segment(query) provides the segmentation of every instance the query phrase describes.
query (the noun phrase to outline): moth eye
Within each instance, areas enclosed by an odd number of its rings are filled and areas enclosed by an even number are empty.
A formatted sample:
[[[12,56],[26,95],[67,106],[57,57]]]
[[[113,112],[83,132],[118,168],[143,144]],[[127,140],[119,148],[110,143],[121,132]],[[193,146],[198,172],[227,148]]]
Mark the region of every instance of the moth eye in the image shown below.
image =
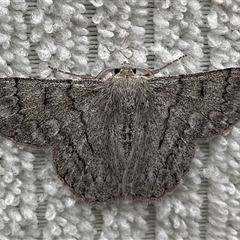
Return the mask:
[[[120,72],[120,69],[114,69],[114,73],[117,74]]]
[[[131,70],[134,72],[132,73],[136,74],[137,73],[137,69],[135,68]]]

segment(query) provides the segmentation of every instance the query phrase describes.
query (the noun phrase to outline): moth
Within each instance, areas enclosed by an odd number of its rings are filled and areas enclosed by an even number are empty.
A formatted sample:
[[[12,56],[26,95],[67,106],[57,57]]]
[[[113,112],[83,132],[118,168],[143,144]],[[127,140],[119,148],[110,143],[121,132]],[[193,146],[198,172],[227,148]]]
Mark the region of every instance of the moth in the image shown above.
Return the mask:
[[[148,201],[159,200],[168,192],[173,190],[179,183],[183,175],[187,173],[195,152],[195,145],[197,141],[206,141],[229,130],[240,118],[240,68],[232,68],[201,73],[166,77],[154,77],[157,72],[135,67],[128,63],[124,63],[117,67],[105,69],[96,77],[87,77],[75,80],[67,79],[60,80],[52,79],[15,78],[0,78],[0,131],[1,135],[19,144],[29,145],[33,148],[51,148],[53,155],[52,162],[57,175],[72,192],[76,196],[91,204],[100,204],[126,197]]]

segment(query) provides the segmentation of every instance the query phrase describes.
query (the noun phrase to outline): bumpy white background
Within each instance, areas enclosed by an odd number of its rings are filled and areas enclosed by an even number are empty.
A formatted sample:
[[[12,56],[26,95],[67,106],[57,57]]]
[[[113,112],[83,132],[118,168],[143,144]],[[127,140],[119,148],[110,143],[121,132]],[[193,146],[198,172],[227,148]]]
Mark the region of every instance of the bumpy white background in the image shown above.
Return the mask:
[[[240,66],[240,1],[224,0],[160,0],[130,0],[126,1],[106,0],[38,0],[0,0],[0,77],[21,77],[61,78],[67,76],[59,73],[54,73],[46,66],[51,65],[60,69],[82,74],[89,73],[95,75],[105,67],[127,60],[135,65],[151,68],[158,68],[186,53],[188,57],[162,71],[160,75],[170,75],[196,72],[235,66]],[[180,186],[159,203],[149,204],[127,200],[97,208],[90,207],[73,197],[56,177],[51,167],[51,155],[49,151],[31,150],[17,146],[6,139],[0,139],[0,240],[22,239],[26,240],[39,239],[93,240],[91,239],[112,240],[116,239],[123,240],[156,239],[160,240],[201,239],[227,239],[236,240],[240,238],[240,182],[240,125],[238,124],[225,136],[220,136],[205,144],[197,145],[196,155],[189,174],[185,176]]]

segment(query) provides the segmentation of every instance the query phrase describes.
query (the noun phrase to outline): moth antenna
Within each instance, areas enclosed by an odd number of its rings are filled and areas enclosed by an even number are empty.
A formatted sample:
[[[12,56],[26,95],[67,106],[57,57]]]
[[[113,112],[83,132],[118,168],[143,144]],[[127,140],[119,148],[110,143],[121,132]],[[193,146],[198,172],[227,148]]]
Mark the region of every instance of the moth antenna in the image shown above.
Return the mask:
[[[125,36],[119,48],[120,51],[123,50],[123,46],[126,41],[127,37],[127,33],[126,35],[127,31],[125,28],[124,32],[125,30]]]
[[[128,35],[127,36],[128,31],[125,29],[124,28],[125,34],[124,38],[121,44],[118,48],[120,53],[127,59],[129,59],[129,57],[128,57],[123,53],[124,47],[123,46],[125,43],[127,39]]]
[[[184,55],[178,58],[167,64],[159,69],[157,69],[150,72],[154,75],[158,73],[163,69],[171,65],[176,62],[181,60],[183,58],[189,55],[185,54]]]
[[[69,72],[63,71],[58,69],[51,66],[48,66],[49,68],[55,71],[70,75],[79,77],[84,79],[88,78],[89,79],[94,79],[96,78],[90,75],[80,75]]]
[[[122,51],[121,49],[120,52],[126,59],[129,59]]]

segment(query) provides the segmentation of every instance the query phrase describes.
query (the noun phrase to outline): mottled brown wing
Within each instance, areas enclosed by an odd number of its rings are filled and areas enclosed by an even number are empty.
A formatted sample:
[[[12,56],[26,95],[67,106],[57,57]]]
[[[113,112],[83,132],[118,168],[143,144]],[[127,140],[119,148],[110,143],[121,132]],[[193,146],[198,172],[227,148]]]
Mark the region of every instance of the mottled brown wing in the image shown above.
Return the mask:
[[[93,203],[104,202],[110,199],[120,197],[122,192],[119,186],[120,181],[117,177],[121,174],[120,169],[111,168],[111,159],[107,159],[108,147],[101,141],[106,138],[107,126],[103,124],[98,112],[94,111],[98,108],[99,87],[102,85],[100,81],[96,82],[89,80],[84,81],[58,80],[25,79],[17,78],[7,78],[5,79],[0,79],[0,134],[20,144],[41,148],[50,147],[53,151],[53,165],[59,178],[64,182],[75,195]]]
[[[71,106],[71,100],[67,94],[67,90],[71,85],[66,81],[45,80],[35,79],[13,78],[6,78],[4,79],[0,79],[0,131],[2,135],[13,140],[18,143],[32,146],[33,147],[50,147],[56,140],[58,135],[61,131],[62,126],[66,123]]]
[[[145,128],[142,127],[140,134],[144,140],[140,142],[138,151],[133,159],[137,159],[137,164],[133,162],[132,167],[133,170],[129,172],[127,187],[131,196],[150,199],[161,198],[167,192],[173,189],[179,182],[182,177],[188,170],[195,152],[195,144],[197,140],[206,141],[217,135],[225,133],[226,131],[240,120],[240,69],[228,69],[202,73],[172,77],[161,77],[150,81],[154,98],[154,109],[151,117],[146,121]]]
[[[102,203],[119,197],[128,196],[143,199],[159,199],[167,192],[173,189],[188,170],[193,157],[196,140],[207,140],[216,135],[221,134],[238,121],[239,117],[239,69],[228,69],[218,71],[182,76],[150,79],[136,75],[118,75],[103,82],[93,82],[88,85],[70,81],[48,81],[29,79],[0,79],[0,130],[1,134],[18,142],[37,147],[45,147],[52,146],[53,152],[53,164],[58,175],[76,196],[80,197],[90,203]]]

